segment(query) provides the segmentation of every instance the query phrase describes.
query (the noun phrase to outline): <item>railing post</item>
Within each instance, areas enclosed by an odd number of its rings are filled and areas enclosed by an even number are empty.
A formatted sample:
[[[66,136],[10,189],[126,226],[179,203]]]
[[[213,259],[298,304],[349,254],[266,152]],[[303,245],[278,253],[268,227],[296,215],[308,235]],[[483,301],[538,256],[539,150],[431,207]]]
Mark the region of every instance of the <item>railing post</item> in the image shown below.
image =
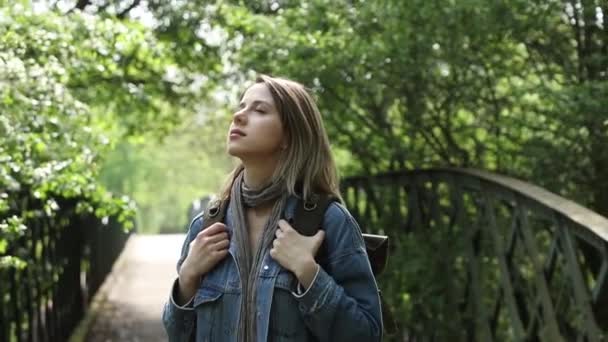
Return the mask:
[[[566,223],[559,219],[558,224],[558,228],[560,232],[560,237],[563,244],[564,252],[565,253],[570,276],[574,286],[574,294],[577,300],[576,302],[584,316],[583,319],[583,325],[586,329],[586,336],[589,341],[599,341],[599,337],[601,333],[596,323],[595,318],[592,314],[591,302],[584,283],[582,274],[576,252],[576,243],[572,237]]]

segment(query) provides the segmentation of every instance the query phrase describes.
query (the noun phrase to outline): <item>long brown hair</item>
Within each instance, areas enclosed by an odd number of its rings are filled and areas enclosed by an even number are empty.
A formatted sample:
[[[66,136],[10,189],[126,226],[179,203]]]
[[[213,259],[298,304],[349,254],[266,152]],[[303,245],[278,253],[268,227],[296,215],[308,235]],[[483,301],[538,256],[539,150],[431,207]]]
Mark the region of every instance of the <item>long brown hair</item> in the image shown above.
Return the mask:
[[[288,140],[287,148],[283,150],[276,168],[272,177],[276,180],[282,178],[286,186],[286,190],[290,195],[303,196],[303,200],[310,200],[312,193],[328,194],[342,200],[339,190],[339,182],[335,163],[331,153],[329,141],[322,119],[321,114],[314,99],[306,88],[300,83],[283,78],[259,75],[254,83],[263,83],[268,87],[276,106]],[[243,170],[244,166],[240,162],[229,174],[226,182],[220,192],[220,198],[225,199],[229,197],[233,182],[237,175]]]

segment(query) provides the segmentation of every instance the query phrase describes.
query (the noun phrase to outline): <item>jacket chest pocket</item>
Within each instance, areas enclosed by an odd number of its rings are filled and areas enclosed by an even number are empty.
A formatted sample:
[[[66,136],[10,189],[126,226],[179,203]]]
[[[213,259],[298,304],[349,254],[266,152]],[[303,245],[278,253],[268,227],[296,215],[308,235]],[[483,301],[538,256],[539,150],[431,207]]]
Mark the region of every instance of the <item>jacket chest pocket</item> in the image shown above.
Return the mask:
[[[270,341],[274,342],[299,341],[307,341],[308,333],[303,318],[298,309],[298,304],[297,300],[292,293],[296,291],[297,282],[295,276],[290,272],[282,269],[277,276],[275,283],[270,316],[269,329]]]

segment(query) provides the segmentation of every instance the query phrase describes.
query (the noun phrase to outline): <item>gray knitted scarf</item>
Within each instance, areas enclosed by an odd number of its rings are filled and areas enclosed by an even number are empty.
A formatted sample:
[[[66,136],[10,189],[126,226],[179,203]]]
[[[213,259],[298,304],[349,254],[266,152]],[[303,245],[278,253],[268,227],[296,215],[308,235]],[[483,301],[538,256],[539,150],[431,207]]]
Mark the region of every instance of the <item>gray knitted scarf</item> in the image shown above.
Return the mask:
[[[287,198],[284,183],[280,182],[274,182],[263,188],[256,190],[248,189],[243,182],[244,170],[236,178],[232,186],[229,212],[233,212],[234,222],[234,236],[238,251],[237,258],[241,283],[241,299],[238,338],[239,342],[256,342],[256,304],[258,275],[264,258],[270,248]],[[269,218],[265,226],[256,251],[252,251],[250,247],[249,235],[245,212],[245,207],[255,207],[273,200],[276,200]]]

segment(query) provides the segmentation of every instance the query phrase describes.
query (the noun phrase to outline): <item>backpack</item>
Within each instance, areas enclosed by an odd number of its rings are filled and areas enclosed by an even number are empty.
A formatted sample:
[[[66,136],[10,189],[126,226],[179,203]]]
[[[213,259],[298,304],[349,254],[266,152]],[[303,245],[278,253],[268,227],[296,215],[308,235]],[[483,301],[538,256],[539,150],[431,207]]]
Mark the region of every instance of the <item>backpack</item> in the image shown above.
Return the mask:
[[[303,201],[299,200],[296,206],[293,220],[289,222],[296,231],[305,236],[312,236],[316,234],[322,223],[326,210],[332,202],[338,201],[335,197],[324,195],[314,195],[312,201]],[[388,247],[388,236],[383,235],[363,234],[367,255],[375,278],[385,270],[387,264],[389,248]],[[204,222],[202,230],[217,222],[223,222],[227,206],[228,200],[218,200],[211,204],[204,214]],[[399,331],[393,315],[388,305],[379,290],[384,329],[385,333],[392,335]],[[324,243],[315,258],[321,260],[327,251]]]

